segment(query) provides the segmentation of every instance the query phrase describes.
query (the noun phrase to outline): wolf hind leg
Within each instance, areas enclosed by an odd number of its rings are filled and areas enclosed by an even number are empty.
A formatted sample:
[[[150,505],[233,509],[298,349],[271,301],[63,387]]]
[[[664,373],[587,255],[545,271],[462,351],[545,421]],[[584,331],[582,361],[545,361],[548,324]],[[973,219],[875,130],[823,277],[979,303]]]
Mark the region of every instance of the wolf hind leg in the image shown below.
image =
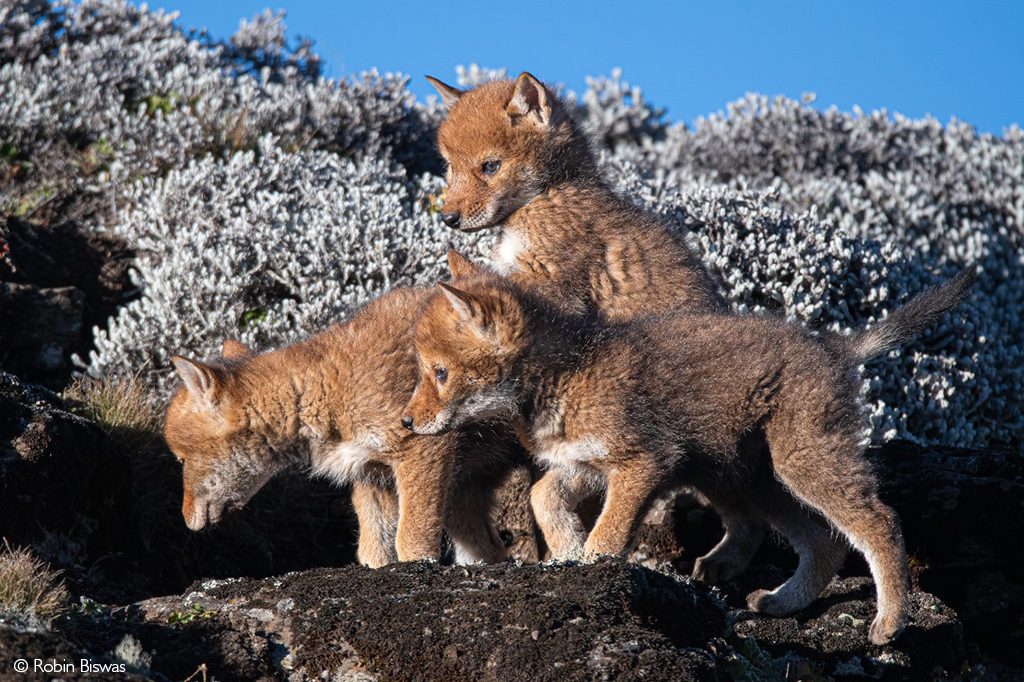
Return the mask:
[[[799,557],[798,568],[788,580],[772,591],[758,590],[748,596],[748,606],[753,610],[773,616],[785,616],[803,609],[815,601],[839,570],[848,551],[844,540],[836,536],[826,520],[818,513],[804,506],[777,482],[769,486],[775,490],[760,490],[758,509],[769,524],[787,540]]]
[[[878,498],[876,480],[864,455],[864,448],[853,433],[820,433],[809,435],[791,436],[772,443],[773,463],[777,476],[797,498],[823,515],[866,559],[876,586],[878,611],[869,629],[869,640],[875,644],[884,644],[894,639],[905,626],[909,604],[908,567],[902,532],[897,515]]]
[[[725,532],[719,543],[706,554],[696,560],[692,574],[694,578],[713,585],[724,583],[741,574],[749,565],[754,555],[763,542],[767,531],[767,526],[763,521],[747,513],[727,509],[722,506],[713,505],[721,519]]]

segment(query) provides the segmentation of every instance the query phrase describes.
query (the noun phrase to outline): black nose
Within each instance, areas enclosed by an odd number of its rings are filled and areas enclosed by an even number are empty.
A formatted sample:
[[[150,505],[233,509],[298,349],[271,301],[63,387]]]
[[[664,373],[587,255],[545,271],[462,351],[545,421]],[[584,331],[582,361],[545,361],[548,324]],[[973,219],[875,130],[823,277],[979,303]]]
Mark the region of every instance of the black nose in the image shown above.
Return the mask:
[[[443,222],[447,225],[452,228],[457,228],[461,221],[461,213],[443,213],[440,217]]]
[[[403,417],[401,421],[403,427],[409,430],[413,430],[414,423],[414,419],[411,417]]]

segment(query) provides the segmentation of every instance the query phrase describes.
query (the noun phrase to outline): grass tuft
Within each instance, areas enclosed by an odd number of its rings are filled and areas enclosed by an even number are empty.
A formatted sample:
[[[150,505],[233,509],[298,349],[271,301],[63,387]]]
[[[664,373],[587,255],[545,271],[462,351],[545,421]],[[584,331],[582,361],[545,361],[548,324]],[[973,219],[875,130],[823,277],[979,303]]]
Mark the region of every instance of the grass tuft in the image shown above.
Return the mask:
[[[66,389],[63,397],[71,406],[74,412],[97,423],[129,453],[149,450],[161,437],[162,414],[152,399],[152,392],[135,376],[126,377],[80,378]]]
[[[34,556],[28,549],[11,547],[5,539],[0,549],[0,621],[38,630],[49,630],[53,620],[63,614],[67,608],[68,594],[63,582],[59,580],[60,572],[51,570],[47,564]]]

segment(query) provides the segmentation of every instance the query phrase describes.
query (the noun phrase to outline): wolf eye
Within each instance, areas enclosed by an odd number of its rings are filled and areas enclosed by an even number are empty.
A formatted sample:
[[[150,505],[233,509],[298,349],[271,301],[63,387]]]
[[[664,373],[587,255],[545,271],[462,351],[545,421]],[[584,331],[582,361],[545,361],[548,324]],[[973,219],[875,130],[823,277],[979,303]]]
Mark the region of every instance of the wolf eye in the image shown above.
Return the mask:
[[[448,377],[448,370],[444,367],[435,367],[435,378],[438,384],[444,384]]]
[[[488,160],[483,163],[481,169],[484,174],[488,175],[492,175],[498,171],[500,167],[501,163],[499,160]]]

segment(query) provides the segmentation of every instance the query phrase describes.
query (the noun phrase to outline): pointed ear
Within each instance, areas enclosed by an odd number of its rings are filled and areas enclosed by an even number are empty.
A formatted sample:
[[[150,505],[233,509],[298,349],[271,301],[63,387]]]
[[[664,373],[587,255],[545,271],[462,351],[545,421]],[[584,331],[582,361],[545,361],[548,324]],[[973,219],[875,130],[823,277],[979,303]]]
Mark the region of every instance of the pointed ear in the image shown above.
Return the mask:
[[[518,77],[513,95],[506,108],[507,113],[512,117],[525,116],[538,126],[546,126],[550,123],[552,111],[552,101],[545,87],[541,82],[528,72],[524,72]]]
[[[483,311],[480,306],[480,302],[465,292],[452,286],[441,283],[439,286],[447,299],[463,322],[477,321],[481,326],[483,323]]]
[[[453,281],[457,281],[470,278],[484,272],[484,269],[459,252],[453,249],[449,249],[447,255],[449,268],[453,277]]]
[[[439,80],[430,76],[425,77],[437,91],[446,107],[450,109],[464,93],[464,91],[446,84]]]
[[[225,359],[232,360],[241,360],[252,356],[253,354],[251,350],[243,344],[232,339],[226,339],[222,345],[222,355]]]
[[[219,388],[219,381],[213,369],[207,365],[179,356],[173,356],[172,361],[189,392],[198,400],[209,405],[213,404],[215,396]]]

